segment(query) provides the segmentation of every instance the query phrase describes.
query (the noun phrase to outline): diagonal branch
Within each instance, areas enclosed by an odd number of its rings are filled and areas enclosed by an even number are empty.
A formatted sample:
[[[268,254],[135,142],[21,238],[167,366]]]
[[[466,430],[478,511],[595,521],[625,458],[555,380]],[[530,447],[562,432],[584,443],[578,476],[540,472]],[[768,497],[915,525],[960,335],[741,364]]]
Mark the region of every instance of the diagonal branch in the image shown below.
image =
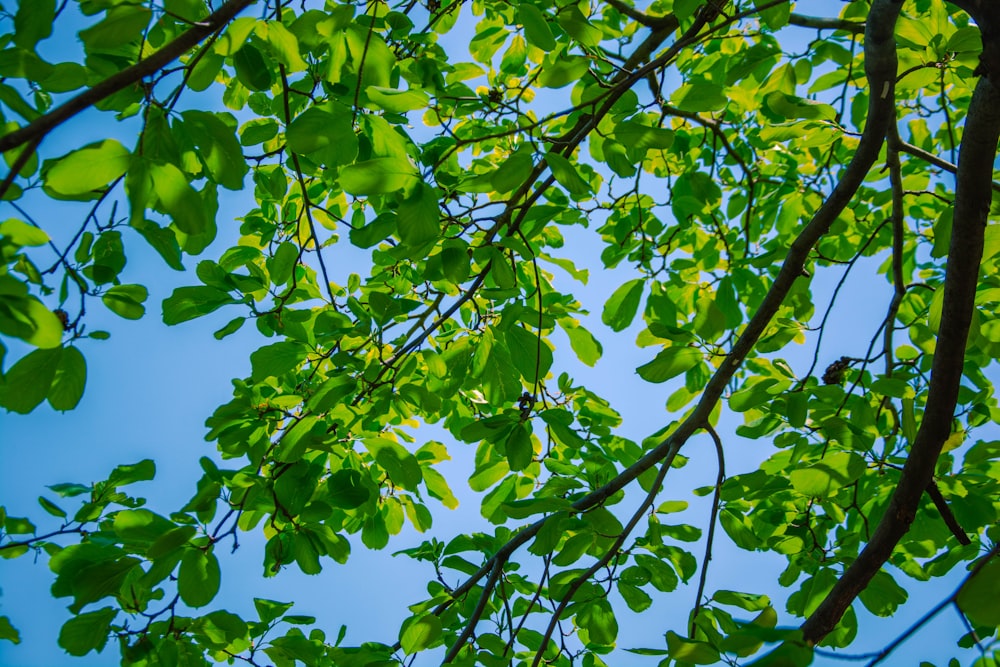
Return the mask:
[[[23,127],[0,137],[0,152],[5,152],[31,141],[39,141],[55,128],[74,116],[104,99],[139,82],[144,78],[154,74],[195,46],[203,39],[225,27],[238,14],[256,0],[229,0],[215,12],[145,59],[111,76]]]
[[[868,543],[823,601],[801,627],[806,641],[815,645],[835,628],[842,615],[887,560],[912,523],[921,497],[933,479],[934,469],[944,443],[950,434],[963,372],[966,342],[973,312],[991,196],[993,166],[1000,137],[1000,92],[986,77],[979,81],[971,100],[960,150],[953,226],[945,279],[941,323],[932,365],[927,402],[921,423],[887,510]]]
[[[952,174],[956,174],[958,169],[956,165],[936,155],[904,141],[898,138],[890,137],[890,141],[894,144],[896,150],[901,153],[905,153],[923,160]],[[1000,193],[1000,184],[994,181],[991,186],[994,192]]]

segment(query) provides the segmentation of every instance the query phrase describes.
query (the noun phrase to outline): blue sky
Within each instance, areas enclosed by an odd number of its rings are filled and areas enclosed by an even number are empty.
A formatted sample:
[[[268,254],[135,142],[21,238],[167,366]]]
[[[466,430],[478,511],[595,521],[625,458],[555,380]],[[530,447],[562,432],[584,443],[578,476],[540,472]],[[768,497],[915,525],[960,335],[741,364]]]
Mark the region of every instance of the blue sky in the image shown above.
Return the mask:
[[[249,375],[249,352],[265,342],[251,325],[220,342],[210,335],[237,313],[230,309],[169,329],[159,321],[159,304],[175,287],[198,282],[192,271],[174,273],[136,234],[125,239],[129,263],[122,282],[141,282],[150,288],[147,317],[135,323],[122,320],[96,304],[88,308],[88,328],[112,331],[111,341],[83,343],[89,370],[87,392],[77,410],[62,415],[43,405],[30,415],[0,414],[0,485],[9,515],[29,515],[42,526],[53,526],[34,499],[49,485],[67,481],[90,482],[103,479],[114,465],[152,458],[157,462],[157,480],[135,487],[155,511],[168,512],[192,496],[202,454],[217,458],[212,445],[204,441],[204,419],[231,396],[230,378]],[[213,606],[251,615],[253,596],[296,602],[296,613],[314,615],[330,636],[343,623],[349,623],[347,642],[394,641],[399,623],[408,616],[406,605],[422,599],[428,570],[392,553],[425,540],[408,528],[382,552],[367,552],[356,539],[351,560],[345,567],[327,562],[323,574],[309,578],[291,567],[272,580],[261,578],[262,539],[242,534],[240,551],[224,557],[222,591]],[[616,335],[599,323],[600,307],[619,283],[632,276],[627,269],[599,270],[594,242],[572,239],[562,254],[592,268],[590,285],[569,287],[567,277],[556,268],[554,274],[595,313],[586,323],[604,344],[605,356],[594,370],[575,363],[567,345],[556,349],[556,358],[582,383],[596,388],[625,417],[622,435],[639,441],[674,418],[663,407],[672,387],[646,384],[632,371],[655,353],[633,346],[639,325]],[[0,641],[0,666],[23,667],[70,665],[88,667],[118,662],[114,645],[102,655],[70,659],[55,645],[59,627],[69,616],[65,600],[54,600],[47,591],[53,580],[43,557],[34,563],[30,557],[0,562],[0,615],[8,615],[23,634],[20,646]],[[860,262],[832,316],[820,367],[872,335],[857,329],[856,322],[880,321],[890,294],[888,288],[873,293],[869,286],[878,262]],[[773,583],[783,564],[776,559],[736,550],[719,530],[707,591],[723,588],[770,594],[780,614],[785,592]],[[663,648],[663,632],[682,629],[695,592],[690,586],[657,600],[643,616],[623,611],[619,646]],[[707,500],[694,497],[690,492],[715,480],[714,451],[702,435],[686,446],[689,467],[671,474],[660,500],[684,499],[692,505],[678,520],[704,527],[709,510]],[[956,577],[925,592],[900,578],[914,597],[893,620],[873,619],[861,610],[862,637],[851,653],[877,649],[955,587]],[[919,658],[945,664],[962,629],[953,612],[949,612],[902,649],[895,664],[915,664]],[[112,126],[100,115],[80,116],[48,139],[44,147],[77,146],[112,133],[129,146],[135,125]],[[729,475],[755,469],[758,462],[775,451],[765,442],[740,441],[731,433],[741,417],[730,415],[722,422]],[[474,495],[465,492],[455,513],[436,508],[435,535],[442,540],[476,525],[485,527]],[[433,427],[422,429],[419,440],[442,439],[456,458],[443,469],[457,493],[471,469],[470,449]],[[211,258],[229,246],[236,236],[232,220],[250,206],[248,194],[230,196],[219,213],[220,239],[205,254]],[[74,217],[61,227],[66,208],[33,202],[29,209],[57,235],[75,232]],[[835,270],[817,280],[816,304],[820,314],[840,272]],[[795,369],[803,372],[813,351],[811,343],[791,351],[789,359]],[[354,262],[329,262],[334,282],[345,283]],[[816,2],[809,11],[839,10],[839,2]],[[618,664],[655,664],[655,660],[630,657]],[[9,359],[16,359],[24,350],[12,344]],[[839,664],[843,661],[818,659],[814,665]],[[691,550],[700,557],[704,546],[697,542]],[[8,206],[4,217],[16,215]]]

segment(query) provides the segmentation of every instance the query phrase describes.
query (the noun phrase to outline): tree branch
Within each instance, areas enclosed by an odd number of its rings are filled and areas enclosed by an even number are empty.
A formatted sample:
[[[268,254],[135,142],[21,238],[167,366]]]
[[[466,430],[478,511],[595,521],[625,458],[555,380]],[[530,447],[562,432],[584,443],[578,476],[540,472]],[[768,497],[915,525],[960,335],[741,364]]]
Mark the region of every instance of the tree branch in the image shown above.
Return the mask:
[[[936,482],[932,478],[925,490],[941,515],[943,520],[960,544],[965,545],[971,544],[971,540],[961,526],[948,505]]]
[[[1000,553],[1000,544],[997,544],[975,565],[959,586],[955,588],[952,594],[929,610],[905,631],[876,654],[866,667],[873,667],[887,657],[900,645],[930,621],[947,606],[955,602],[963,589],[988,563]]]
[[[813,28],[819,30],[839,30],[849,32],[855,34],[863,34],[865,31],[865,24],[861,22],[850,21],[837,18],[817,17],[809,16],[795,13],[791,13],[789,17],[789,23],[794,26]]]
[[[956,165],[936,155],[904,141],[890,138],[898,152],[905,153],[923,160],[952,174],[957,174],[958,168]],[[994,192],[1000,193],[1000,183],[992,182],[991,186]]]
[[[984,77],[978,83],[970,104],[960,151],[953,227],[945,280],[941,323],[932,365],[927,402],[922,421],[888,507],[869,542],[819,606],[801,626],[806,641],[815,645],[834,629],[845,611],[887,560],[912,523],[921,497],[932,481],[934,469],[944,443],[950,434],[962,376],[966,343],[972,315],[991,197],[993,167],[1000,135],[1000,91]]]
[[[181,35],[145,59],[111,76],[23,127],[0,137],[0,152],[5,152],[31,141],[39,141],[55,128],[77,114],[106,98],[154,74],[195,46],[203,39],[221,29],[255,0],[230,0],[203,21],[195,24]]]
[[[721,500],[721,488],[725,480],[725,459],[722,441],[718,434],[710,424],[706,424],[705,429],[711,437],[716,450],[718,463],[718,472],[713,496],[711,513],[707,536],[705,553],[702,563],[695,605],[691,616],[690,627],[690,636],[694,638],[696,630],[696,620],[701,607],[701,600],[706,586],[708,566],[711,559],[718,513]]]

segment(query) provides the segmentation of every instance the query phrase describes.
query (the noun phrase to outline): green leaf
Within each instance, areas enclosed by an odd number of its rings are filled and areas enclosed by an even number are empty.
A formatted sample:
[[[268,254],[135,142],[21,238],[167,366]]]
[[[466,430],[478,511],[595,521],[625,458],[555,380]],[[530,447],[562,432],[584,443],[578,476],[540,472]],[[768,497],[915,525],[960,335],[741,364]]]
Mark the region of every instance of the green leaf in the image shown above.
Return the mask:
[[[252,368],[251,378],[255,383],[264,379],[281,375],[297,367],[305,358],[308,352],[308,348],[300,343],[289,341],[283,341],[260,348],[250,355]]]
[[[151,559],[159,559],[172,553],[189,542],[196,535],[197,531],[193,526],[180,526],[171,529],[159,536],[149,547],[146,552],[146,556]]]
[[[415,168],[409,160],[403,158],[387,157],[382,157],[361,162],[342,168],[340,172],[340,183],[345,192],[354,195],[361,196],[391,193],[404,188],[412,188],[418,181],[419,175]]]
[[[15,244],[21,246],[41,246],[46,244],[49,240],[49,235],[43,230],[16,218],[12,218],[0,223],[0,235],[5,237]]]
[[[184,267],[181,261],[181,251],[174,231],[169,228],[163,228],[155,223],[144,219],[133,222],[133,226],[143,237],[146,241],[164,260],[174,270],[183,271]]]
[[[196,190],[191,186],[183,173],[173,164],[150,164],[149,172],[158,201],[157,210],[161,210],[170,216],[173,222],[181,232],[190,236],[195,236],[204,233],[209,226],[208,214],[203,200]]]
[[[768,596],[751,594],[724,590],[720,590],[713,595],[713,599],[720,604],[735,606],[747,611],[759,611],[767,608],[771,605]]]
[[[108,9],[105,19],[93,26],[79,32],[79,37],[88,52],[113,49],[141,39],[143,31],[149,23],[152,13],[149,8],[138,5],[128,4],[119,4]]]
[[[1000,559],[993,557],[973,576],[963,585],[957,598],[957,603],[959,607],[975,625],[993,627],[1000,626],[1000,605],[996,604],[1000,596]]]
[[[398,443],[387,438],[378,437],[376,438],[366,438],[363,442],[378,464],[385,470],[395,485],[414,491],[422,479],[421,468],[416,458],[408,451]]]
[[[602,322],[616,331],[622,331],[630,325],[638,310],[644,287],[644,280],[637,278],[628,281],[618,287],[605,304],[602,314]]]
[[[219,114],[193,110],[189,110],[182,113],[184,120],[184,130],[191,138],[198,150],[198,156],[203,161],[212,180],[230,190],[242,190],[245,175],[249,169],[233,127],[226,123]]]
[[[775,6],[763,0],[754,0],[755,6],[759,8],[763,5],[764,9],[760,9],[759,14],[762,20],[769,30],[776,31],[787,25],[789,21],[791,10],[790,4],[782,4]]]
[[[836,118],[837,112],[832,106],[817,101],[785,94],[779,91],[773,91],[763,98],[763,108],[772,114],[777,122],[790,119],[823,120],[832,121]]]
[[[213,287],[205,286],[177,287],[171,296],[163,301],[163,320],[165,324],[172,325],[187,321],[215,311],[222,306],[236,302],[228,293]]]
[[[538,84],[543,87],[550,88],[561,88],[569,84],[579,81],[588,70],[590,62],[585,58],[580,56],[563,56],[556,58],[546,58],[538,77]]]
[[[696,348],[672,346],[664,349],[651,361],[637,368],[636,372],[647,382],[660,383],[681,374],[698,365],[702,362],[702,352]]]
[[[43,496],[39,496],[38,501],[42,508],[51,515],[61,518],[67,517],[67,513],[57,505]]]
[[[47,38],[51,35],[55,16],[56,0],[20,0],[14,19],[13,41],[17,46],[27,49],[33,49],[38,42]]]
[[[413,191],[411,195],[401,202],[398,209],[398,230],[401,241],[410,246],[419,246],[437,238],[441,230],[438,191],[426,183],[420,183]]]
[[[93,191],[105,188],[108,184],[124,175],[130,163],[130,152],[120,143],[111,138],[102,142],[74,151],[51,163],[47,169],[43,169],[43,176],[46,188],[59,195],[72,196],[87,194]]]
[[[245,44],[233,55],[233,61],[238,79],[251,91],[262,91],[269,90],[273,82],[271,68],[259,50],[253,44]]]
[[[518,22],[522,24],[526,40],[533,46],[546,51],[550,51],[556,48],[556,42],[544,14],[537,8],[527,2],[521,2],[518,7]]]
[[[261,622],[267,624],[276,619],[282,616],[292,607],[294,603],[283,603],[271,600],[258,598],[254,598],[254,604]]]
[[[874,615],[882,617],[890,617],[895,613],[899,606],[905,603],[908,597],[907,591],[899,585],[889,573],[884,570],[878,570],[868,585],[860,592],[859,597],[864,606]]]
[[[574,320],[563,318],[558,322],[567,335],[572,349],[579,359],[588,366],[593,367],[603,354],[602,344],[586,329],[581,326]]]
[[[36,349],[23,357],[8,370],[0,387],[0,405],[10,411],[26,414],[30,412],[46,398],[58,371],[63,353],[63,348]]]
[[[686,639],[672,631],[667,631],[666,638],[670,657],[675,660],[695,664],[714,664],[720,660],[720,655],[717,649],[705,642]]]
[[[361,473],[355,470],[347,469],[341,469],[330,476],[326,483],[330,493],[325,498],[333,507],[343,509],[356,509],[370,500],[371,494],[368,487],[364,485]]]
[[[135,464],[126,464],[117,466],[109,476],[108,481],[109,486],[116,487],[124,486],[143,481],[148,481],[154,479],[156,470],[154,461],[150,459],[145,459]]]
[[[703,112],[718,111],[726,107],[728,100],[723,87],[713,83],[691,83],[680,86],[671,97],[672,104],[683,111],[692,112]]]
[[[389,113],[402,113],[426,108],[429,102],[429,97],[425,92],[418,90],[408,90],[404,91],[391,88],[375,86],[369,86],[365,92],[371,102],[379,108]]]
[[[25,297],[17,296],[6,297],[0,294],[0,333],[17,337],[34,346],[47,349],[58,347],[61,343],[64,331],[63,325],[59,318],[34,296]],[[10,281],[19,283],[18,292],[23,284],[11,278]]]
[[[577,6],[571,4],[561,8],[558,14],[558,22],[563,29],[577,41],[585,46],[593,48],[598,46],[603,38],[601,30],[591,24],[590,20],[584,16]]]
[[[417,653],[435,644],[442,635],[442,623],[439,617],[432,614],[425,614],[410,619],[401,627],[400,642],[403,651],[408,654]]]
[[[84,356],[75,346],[69,346],[62,349],[54,377],[47,395],[48,400],[53,409],[60,411],[72,410],[77,406],[83,395],[87,378],[87,368]]]
[[[533,160],[534,151],[529,146],[522,146],[512,153],[507,159],[503,161],[491,177],[492,184],[498,193],[503,194],[513,191],[524,183],[534,167]],[[529,5],[522,5],[522,10]]]
[[[18,630],[12,626],[8,617],[6,616],[0,616],[0,640],[5,640],[10,641],[15,644],[19,644],[21,640]]]
[[[617,638],[619,627],[613,609],[606,598],[600,598],[583,605],[577,613],[576,621],[579,626],[587,631],[591,642],[606,646],[612,646]]]
[[[358,139],[353,127],[350,115],[346,113],[335,114],[315,107],[311,107],[295,118],[286,130],[286,139],[291,150],[296,153],[313,156],[326,164],[335,165],[351,164],[357,155]]]
[[[575,201],[590,196],[592,192],[589,184],[579,174],[575,166],[568,159],[557,153],[551,152],[546,155],[545,159],[558,183],[566,189]]]
[[[124,318],[133,320],[140,319],[145,313],[144,303],[148,296],[148,290],[143,285],[115,285],[102,295],[102,301],[111,311]]]
[[[109,638],[111,624],[118,614],[118,610],[111,607],[107,607],[76,616],[65,623],[61,628],[57,643],[71,655],[82,656],[93,650],[99,652],[103,650]]]
[[[506,456],[511,471],[520,471],[527,467],[532,461],[534,454],[534,449],[531,441],[531,437],[526,427],[522,424],[518,424],[510,433],[507,437],[505,444]]]
[[[617,589],[628,606],[633,612],[640,613],[649,608],[652,604],[652,598],[644,591],[639,587],[624,583],[620,579],[617,583]]]
[[[297,38],[280,21],[267,21],[266,26],[267,42],[274,56],[290,72],[297,72],[305,70],[308,66],[301,56]]]
[[[215,597],[218,592],[220,584],[220,570],[218,561],[213,552],[189,547],[182,558],[178,574],[177,586],[182,602],[191,607],[202,607],[210,603]]]
[[[855,481],[863,474],[866,468],[866,463],[864,457],[852,452],[835,452],[828,455],[822,460],[805,467],[792,470],[789,476],[791,482],[796,491],[806,496],[822,498],[828,497],[838,489]]]

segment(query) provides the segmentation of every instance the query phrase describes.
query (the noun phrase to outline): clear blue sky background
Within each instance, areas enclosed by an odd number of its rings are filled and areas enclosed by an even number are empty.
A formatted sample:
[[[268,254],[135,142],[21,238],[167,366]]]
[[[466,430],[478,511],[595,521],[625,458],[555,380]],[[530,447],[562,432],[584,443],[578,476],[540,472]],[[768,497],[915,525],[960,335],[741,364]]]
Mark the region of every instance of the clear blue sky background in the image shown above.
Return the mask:
[[[192,271],[174,273],[136,234],[126,234],[127,267],[121,280],[149,286],[148,316],[137,322],[122,321],[95,302],[88,304],[87,328],[112,331],[111,341],[82,343],[89,371],[86,395],[77,410],[62,415],[43,405],[30,415],[0,414],[0,500],[12,515],[29,515],[43,530],[54,526],[34,500],[52,483],[100,481],[116,465],[151,457],[157,464],[157,480],[135,487],[154,511],[170,512],[193,494],[200,455],[216,456],[212,444],[204,442],[204,419],[231,396],[230,378],[249,375],[249,352],[265,342],[251,325],[220,342],[210,334],[238,313],[231,308],[177,327],[166,328],[159,320],[159,303],[178,286],[198,283]],[[262,579],[262,538],[242,534],[240,550],[222,557],[222,591],[212,606],[252,616],[253,596],[296,602],[295,613],[314,615],[331,637],[342,623],[348,623],[347,643],[375,640],[392,643],[409,604],[423,599],[428,569],[391,553],[426,540],[408,527],[383,552],[369,552],[355,539],[353,556],[345,567],[327,561],[323,574],[310,578],[291,567],[269,580]],[[558,280],[596,314],[586,323],[604,344],[605,356],[594,370],[575,363],[567,344],[556,349],[556,363],[609,399],[626,420],[621,435],[639,441],[672,419],[663,408],[671,386],[645,384],[632,370],[655,354],[633,346],[639,325],[616,335],[599,323],[600,307],[618,284],[633,276],[626,270],[593,270],[588,287],[570,286],[568,276],[554,268]],[[35,562],[29,556],[0,563],[0,615],[8,615],[23,635],[19,646],[0,641],[0,667],[91,666],[117,664],[117,647],[112,643],[103,655],[71,658],[55,645],[60,625],[69,617],[66,599],[53,599],[48,591],[52,578],[44,557]],[[820,367],[843,354],[857,353],[873,333],[857,324],[881,321],[891,290],[871,290],[877,261],[859,262],[828,327]],[[735,549],[719,529],[707,592],[722,588],[770,594],[784,624],[794,621],[782,613],[785,591],[774,583],[784,561]],[[621,613],[619,646],[662,648],[665,630],[682,631],[695,591],[689,585],[670,595],[660,595],[645,614]],[[861,639],[851,652],[876,650],[952,590],[959,577],[920,588],[899,574],[898,581],[911,591],[911,600],[893,620],[875,619],[859,607]],[[709,509],[707,500],[693,497],[690,490],[714,483],[716,456],[705,438],[695,438],[683,452],[693,460],[687,468],[671,473],[661,498],[691,501],[691,508],[677,520],[704,527]],[[888,664],[914,664],[923,659],[945,665],[962,630],[953,612],[947,612],[890,660]],[[48,155],[113,134],[129,146],[134,140],[134,123],[116,127],[99,114],[87,114],[56,131],[43,145]],[[741,419],[739,415],[723,420],[729,475],[750,471],[774,450],[767,442],[741,441],[731,433]],[[479,516],[477,499],[466,491],[456,512],[439,511],[433,534],[443,541],[476,525],[489,528]],[[471,469],[471,449],[433,427],[422,429],[418,442],[435,439],[445,442],[456,459],[442,468],[458,494]],[[204,255],[212,258],[234,242],[237,226],[232,220],[252,206],[252,192],[229,196],[219,213],[220,239]],[[54,235],[74,233],[79,212],[34,201],[29,209]],[[572,239],[562,254],[592,268],[600,265],[594,240]],[[341,246],[326,251],[333,281],[344,283],[349,272],[358,270],[354,251],[341,259]],[[816,304],[820,316],[840,271],[817,278]],[[794,351],[789,360],[798,372],[806,371],[813,342]],[[808,2],[810,13],[834,15],[840,2]],[[656,664],[655,659],[624,656],[613,664]],[[73,44],[72,32],[50,42],[63,48]],[[14,345],[7,366],[25,350]],[[836,660],[818,659],[814,665],[845,664]],[[691,545],[700,560],[703,543]],[[16,217],[8,205],[2,216]],[[416,664],[434,664],[429,657]]]

